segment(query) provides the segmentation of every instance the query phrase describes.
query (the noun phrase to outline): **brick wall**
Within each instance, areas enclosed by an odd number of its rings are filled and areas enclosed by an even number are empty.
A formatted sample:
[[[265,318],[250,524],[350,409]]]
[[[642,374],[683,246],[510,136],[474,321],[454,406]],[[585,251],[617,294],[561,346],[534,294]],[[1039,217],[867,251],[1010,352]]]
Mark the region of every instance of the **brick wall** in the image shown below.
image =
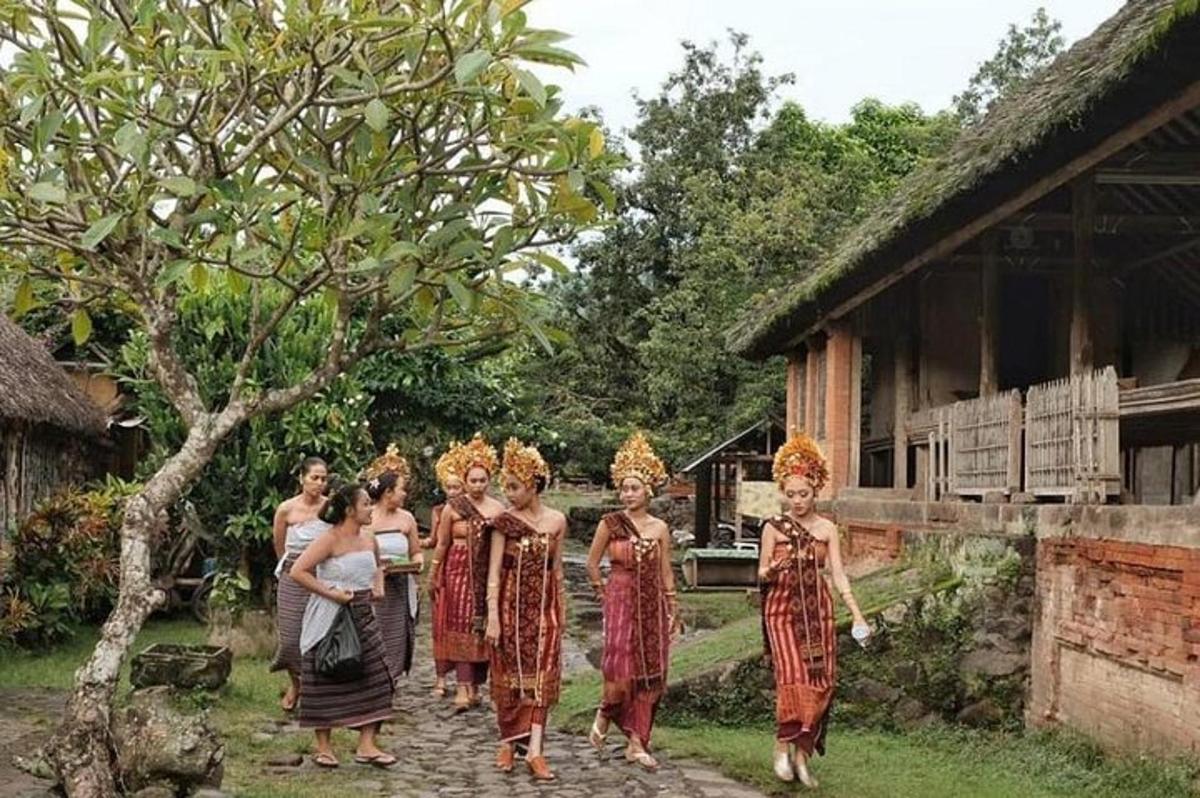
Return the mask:
[[[849,562],[871,561],[881,563],[892,563],[899,558],[902,550],[900,526],[895,525],[875,524],[849,520],[845,525],[844,558]]]
[[[1173,752],[1200,754],[1200,601],[1200,549],[1111,539],[1048,537],[1038,541],[1037,606],[1034,625],[1031,693],[1027,720],[1033,724],[1062,724],[1083,731],[1110,747],[1166,754]]]

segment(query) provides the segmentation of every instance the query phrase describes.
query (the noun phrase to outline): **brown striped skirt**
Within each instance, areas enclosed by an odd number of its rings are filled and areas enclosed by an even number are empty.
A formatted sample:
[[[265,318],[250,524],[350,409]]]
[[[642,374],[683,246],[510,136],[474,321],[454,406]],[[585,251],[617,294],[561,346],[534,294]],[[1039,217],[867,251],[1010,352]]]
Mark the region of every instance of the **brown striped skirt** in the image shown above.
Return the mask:
[[[363,674],[357,679],[337,682],[320,675],[315,670],[315,646],[302,657],[301,684],[298,720],[300,726],[306,728],[359,727],[391,719],[394,681],[386,660],[384,645],[368,590],[355,592],[350,605],[359,635],[364,665]]]
[[[301,670],[301,658],[299,648],[302,622],[310,593],[291,578],[290,571],[299,554],[289,554],[285,560],[278,581],[276,599],[277,650],[270,668],[271,672],[285,670],[298,677]]]
[[[395,676],[406,675],[412,668],[416,622],[410,613],[409,604],[410,580],[408,574],[393,574],[385,577],[385,596],[376,606],[376,613],[386,651],[386,655],[389,668]]]

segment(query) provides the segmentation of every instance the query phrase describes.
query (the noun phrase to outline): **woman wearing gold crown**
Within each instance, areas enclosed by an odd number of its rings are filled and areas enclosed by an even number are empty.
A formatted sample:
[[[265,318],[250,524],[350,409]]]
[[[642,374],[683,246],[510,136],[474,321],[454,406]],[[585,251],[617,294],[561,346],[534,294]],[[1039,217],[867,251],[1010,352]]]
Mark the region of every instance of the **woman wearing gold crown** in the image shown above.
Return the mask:
[[[511,507],[494,520],[487,585],[487,639],[492,645],[491,668],[491,694],[496,710],[501,739],[495,765],[504,772],[512,771],[516,745],[527,746],[526,763],[534,780],[549,781],[555,778],[543,755],[544,732],[550,710],[558,701],[561,678],[561,648],[565,619],[565,603],[563,594],[562,545],[566,532],[566,516],[542,504],[539,496],[549,482],[550,470],[537,449],[510,438],[504,449],[502,483]]]
[[[496,452],[478,433],[469,443],[457,447],[450,459],[465,485],[465,494],[450,500],[440,516],[430,584],[435,596],[437,635],[434,642],[434,658],[454,667],[457,678],[455,712],[462,712],[480,703],[479,686],[486,679],[488,652],[484,638],[486,616],[487,576],[491,520],[503,512],[504,506],[487,492],[497,464]]]
[[[815,752],[823,754],[827,720],[835,686],[837,653],[833,603],[825,576],[827,572],[851,612],[856,627],[867,625],[853,596],[840,554],[837,526],[815,512],[816,499],[828,477],[825,459],[816,444],[803,433],[789,439],[775,455],[773,473],[788,513],[771,518],[764,527],[760,554],[759,577],[765,589],[762,611],[766,654],[772,666],[775,680],[777,729],[774,762],[775,775],[783,781],[798,779],[810,789],[818,785],[808,769],[808,761]]]
[[[464,493],[463,479],[458,469],[457,459],[460,448],[458,442],[452,442],[449,448],[435,463],[435,473],[442,491],[446,498],[446,503],[435,505],[431,511],[430,535],[422,544],[423,548],[436,549],[441,517],[448,503]],[[438,658],[436,653],[445,649],[445,642],[439,622],[439,617],[444,619],[445,613],[440,601],[446,594],[435,590],[432,596],[431,628],[435,658],[435,682],[432,692],[438,699],[446,696],[445,679],[447,674],[455,671],[455,665],[452,661]]]
[[[603,606],[604,645],[601,666],[604,679],[602,698],[589,738],[594,747],[602,749],[610,722],[615,722],[628,739],[624,758],[652,772],[658,765],[648,750],[655,712],[665,690],[670,638],[677,614],[676,593],[670,553],[670,536],[667,524],[647,512],[653,491],[667,480],[665,468],[641,433],[637,433],[620,448],[611,467],[612,479],[625,510],[605,515],[596,531],[587,560],[588,577]],[[607,552],[611,571],[606,584],[601,581],[600,560]]]
[[[395,444],[390,444],[385,453],[370,464],[363,474],[368,494],[375,505],[370,526],[364,531],[375,536],[383,568],[379,571],[377,587],[384,596],[376,605],[376,613],[386,649],[388,665],[394,679],[409,672],[412,666],[419,597],[415,577],[409,573],[389,572],[389,568],[400,562],[421,567],[423,562],[416,519],[404,506],[411,473],[407,460],[401,456]]]

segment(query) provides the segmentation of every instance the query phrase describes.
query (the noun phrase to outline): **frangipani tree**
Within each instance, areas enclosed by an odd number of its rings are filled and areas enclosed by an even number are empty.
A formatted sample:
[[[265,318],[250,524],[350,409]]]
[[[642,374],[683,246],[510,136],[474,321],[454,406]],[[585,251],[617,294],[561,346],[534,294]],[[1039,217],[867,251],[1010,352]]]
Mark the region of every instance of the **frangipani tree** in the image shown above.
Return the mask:
[[[110,708],[122,662],[138,630],[163,596],[151,585],[149,539],[154,525],[238,424],[303,402],[360,359],[383,350],[472,346],[538,323],[533,298],[505,274],[533,263],[558,266],[541,248],[568,239],[594,222],[611,194],[605,181],[614,163],[595,124],[564,116],[557,89],[540,82],[530,63],[573,67],[579,59],[558,46],[564,35],[530,28],[519,0],[0,0],[0,238],[6,270],[20,272],[15,311],[24,312],[51,283],[73,304],[73,332],[80,341],[90,333],[89,302],[116,297],[131,306],[149,341],[154,374],[187,428],[186,440],[129,502],[122,537],[120,597],[91,658],[79,671],[63,724],[48,751],[70,795],[107,795],[115,792],[108,732]],[[252,299],[249,342],[221,395],[202,392],[175,344],[178,302],[218,284]],[[265,385],[255,364],[284,320],[306,302],[326,302],[334,323],[312,371]]]

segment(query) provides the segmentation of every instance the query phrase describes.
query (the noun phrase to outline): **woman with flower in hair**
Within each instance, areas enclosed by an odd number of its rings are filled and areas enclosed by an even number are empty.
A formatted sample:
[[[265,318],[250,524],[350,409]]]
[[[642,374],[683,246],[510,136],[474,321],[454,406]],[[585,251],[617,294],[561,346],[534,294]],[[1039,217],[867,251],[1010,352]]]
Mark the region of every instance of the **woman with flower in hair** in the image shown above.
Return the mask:
[[[438,519],[438,540],[433,559],[430,585],[435,597],[435,622],[439,633],[434,642],[434,658],[453,668],[458,679],[454,707],[456,712],[462,712],[480,703],[479,688],[487,676],[488,651],[483,637],[486,614],[486,589],[491,520],[504,511],[503,505],[487,493],[498,462],[495,450],[478,433],[469,443],[456,447],[451,461],[465,486],[465,493],[449,501]]]
[[[436,549],[441,517],[448,503],[464,494],[463,478],[458,469],[457,459],[460,449],[458,442],[452,442],[449,449],[435,463],[435,473],[442,491],[446,498],[446,503],[435,505],[431,511],[430,536],[422,542],[423,548]],[[455,671],[455,665],[452,661],[438,658],[437,652],[445,650],[446,644],[439,621],[445,618],[445,609],[440,603],[446,594],[441,591],[431,591],[433,610],[431,614],[431,627],[435,660],[435,683],[431,691],[435,697],[444,698],[446,694],[445,679],[447,674]],[[474,683],[476,674],[472,673],[472,683]],[[434,584],[436,580],[430,579],[430,585]]]
[[[363,474],[368,494],[375,505],[371,525],[364,532],[373,535],[377,543],[382,564],[378,578],[382,583],[379,587],[383,597],[375,607],[386,650],[388,665],[394,679],[407,674],[412,667],[419,597],[415,577],[410,573],[389,571],[400,562],[422,567],[423,561],[416,518],[404,507],[411,471],[407,460],[401,456],[395,444],[390,444],[385,453],[370,464]]]
[[[827,481],[828,473],[824,457],[813,440],[802,433],[789,439],[775,454],[773,474],[788,512],[768,519],[763,532],[758,576],[764,588],[762,614],[766,654],[775,675],[777,729],[774,760],[775,775],[784,782],[797,779],[810,789],[818,786],[807,765],[814,752],[823,754],[827,722],[835,686],[837,657],[834,611],[826,573],[851,612],[856,627],[866,628],[866,623],[852,593],[840,554],[837,526],[815,512],[817,496]]]
[[[291,578],[290,572],[296,560],[310,544],[329,527],[318,517],[327,500],[324,494],[328,473],[326,462],[319,457],[312,456],[304,459],[300,467],[300,492],[278,505],[273,520],[273,541],[277,562],[275,573],[277,579],[276,604],[277,652],[270,667],[271,671],[287,670],[290,683],[281,700],[281,708],[286,712],[293,711],[299,698],[301,662],[299,647],[302,620],[309,594]]]
[[[511,506],[494,520],[487,583],[487,639],[491,644],[491,696],[496,709],[501,741],[495,766],[505,773],[512,771],[517,746],[523,747],[528,768],[535,781],[551,781],[555,778],[543,754],[544,734],[550,710],[558,701],[561,679],[561,648],[566,616],[563,592],[562,545],[566,532],[566,516],[542,504],[540,496],[551,478],[548,466],[536,448],[511,439],[506,443],[501,476],[504,490]]]
[[[648,750],[656,709],[665,691],[670,639],[678,615],[668,524],[647,512],[654,489],[667,482],[666,470],[642,433],[636,433],[620,448],[611,467],[612,479],[625,510],[606,515],[597,527],[587,561],[588,577],[603,607],[604,644],[601,667],[604,680],[602,698],[588,738],[594,747],[602,749],[610,722],[615,722],[628,740],[624,758],[652,772],[659,766]],[[600,561],[607,554],[611,568],[607,584],[602,581]]]

